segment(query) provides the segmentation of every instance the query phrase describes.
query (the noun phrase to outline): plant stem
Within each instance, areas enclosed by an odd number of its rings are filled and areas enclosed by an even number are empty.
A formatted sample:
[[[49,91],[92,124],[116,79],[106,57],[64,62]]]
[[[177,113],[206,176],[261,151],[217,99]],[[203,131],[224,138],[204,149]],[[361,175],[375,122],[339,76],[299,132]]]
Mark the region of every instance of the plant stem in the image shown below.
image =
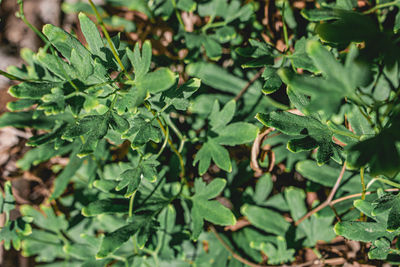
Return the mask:
[[[224,21],[215,22],[215,23],[213,22],[215,18],[213,15],[206,24],[207,25],[204,25],[201,29],[202,33],[205,34],[208,29],[217,27],[221,27],[226,25],[226,22]]]
[[[174,131],[178,138],[181,140],[183,139],[183,135],[182,134],[170,118],[169,116],[167,117],[168,116],[164,117],[163,115],[163,119],[165,120],[166,124],[168,124],[170,128]]]
[[[349,195],[332,201],[331,204],[332,205],[337,205],[335,204],[354,198],[363,196],[362,195],[362,193],[357,193],[355,194]],[[388,192],[396,192],[400,191],[400,189],[398,188],[389,188],[391,189],[386,189],[383,191]],[[376,191],[369,191],[365,192],[365,195],[369,195],[378,192]]]
[[[128,80],[132,80],[132,79],[128,74],[122,63],[122,62],[119,56],[111,39],[109,34],[101,17],[101,16],[98,11],[92,0],[88,0],[92,9],[94,12],[100,26],[106,38],[107,42],[111,49],[112,53],[114,57],[118,63],[121,69],[125,74]]]
[[[379,4],[375,6],[370,9],[363,12],[363,14],[369,14],[374,12],[382,8],[384,8],[396,5],[398,3],[400,3],[400,0],[395,0],[395,1],[384,3],[383,4]]]
[[[376,128],[369,115],[365,113],[364,112],[361,108],[361,107],[357,105],[358,108],[363,117],[365,118],[374,130],[376,134],[379,133],[379,130]]]
[[[290,50],[288,34],[287,27],[284,19],[285,15],[286,0],[284,0],[282,10],[282,19],[283,27],[284,39],[286,47],[286,53],[290,54]]]
[[[395,105],[394,106],[395,101],[399,99],[400,93],[400,88],[396,93],[394,97],[393,98],[393,99],[388,105],[384,114],[384,117],[387,117],[390,113],[394,107]]]
[[[174,6],[175,13],[179,23],[183,28],[186,33],[186,28],[181,16],[181,15],[179,11],[176,6],[176,0],[171,0],[172,2],[173,8]]]
[[[361,199],[364,200],[365,200],[365,196],[366,188],[364,178],[364,168],[361,168],[360,171],[361,182],[362,188],[362,194]]]
[[[393,187],[400,188],[400,184],[389,180],[384,178],[378,177],[375,178],[375,179],[382,182],[383,183],[393,186]]]
[[[361,200],[365,200],[366,184],[365,186],[364,175],[364,170],[363,166],[360,170],[360,174],[362,190]],[[367,219],[367,218],[363,212],[361,212],[360,215],[360,221],[366,221]]]
[[[24,12],[23,3],[24,5],[23,0],[17,0],[17,2],[20,8],[19,13],[19,15],[23,22],[33,31],[43,40],[45,44],[49,43],[49,42],[45,35],[41,32],[26,19]]]
[[[157,159],[162,153],[166,146],[168,142],[169,136],[169,127],[166,127],[166,133],[164,141],[159,151],[156,156]]]
[[[185,168],[183,158],[182,156],[175,146],[169,136],[167,139],[170,146],[172,150],[178,157],[180,165],[181,170],[180,177],[187,185],[188,183],[185,177]],[[165,137],[167,134],[166,130],[162,122],[158,116],[157,117],[157,112],[151,108],[151,107],[148,103],[144,102],[144,106],[151,112],[159,124],[160,127]]]
[[[0,70],[0,75],[1,75],[11,80],[15,80],[24,82],[29,81],[22,78],[20,78],[9,73],[4,71]]]
[[[359,140],[360,140],[361,137],[351,132],[344,131],[337,129],[336,129],[329,127],[332,132],[337,134],[340,135],[345,136]]]
[[[207,30],[211,28],[221,27],[226,25],[226,22],[224,21],[221,21],[213,23],[208,23],[204,26],[202,30],[204,34],[205,33],[206,33]]]
[[[136,194],[136,190],[135,193],[134,191],[130,198],[129,207],[129,212],[128,216],[131,217],[133,216],[133,207],[134,199]]]

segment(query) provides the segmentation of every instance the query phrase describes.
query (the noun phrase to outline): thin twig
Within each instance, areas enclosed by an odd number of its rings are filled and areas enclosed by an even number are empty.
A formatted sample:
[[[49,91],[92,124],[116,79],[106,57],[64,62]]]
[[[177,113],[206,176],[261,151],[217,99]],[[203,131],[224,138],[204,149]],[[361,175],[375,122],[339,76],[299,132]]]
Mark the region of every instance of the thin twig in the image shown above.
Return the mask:
[[[323,203],[314,209],[310,211],[301,218],[295,222],[295,226],[297,226],[306,219],[308,218],[315,213],[326,207],[330,205],[335,194],[339,187],[341,181],[343,177],[346,167],[346,162],[345,162],[337,179],[335,184],[328,197]]]
[[[246,85],[246,86],[242,88],[240,92],[235,96],[234,100],[237,101],[239,100],[250,87],[262,74],[263,73],[265,68],[261,68],[253,77]]]
[[[322,204],[308,213],[300,219],[295,223],[296,226],[302,222],[304,220],[309,217],[313,214],[329,205],[331,206],[336,205],[336,204],[353,198],[360,197],[364,194],[362,193],[357,193],[355,194],[350,195],[340,198],[339,198],[328,203],[326,201]],[[388,192],[396,192],[400,191],[400,189],[396,188],[389,188],[391,189],[386,189],[383,191]],[[368,195],[378,192],[376,191],[369,191],[364,193],[365,196]]]
[[[242,218],[238,219],[235,225],[230,225],[225,227],[224,230],[226,231],[230,231],[234,232],[239,230],[247,226],[251,225],[251,223],[245,218]]]
[[[358,197],[361,197],[363,193],[358,193],[350,195],[331,201],[331,205],[336,205],[336,204],[344,201],[350,199]],[[400,191],[400,189],[396,188],[389,188],[391,189],[386,189],[383,191],[388,192],[396,192]],[[378,192],[376,191],[369,191],[364,193],[366,194],[364,195],[368,195]]]
[[[258,135],[254,141],[251,151],[251,158],[250,167],[255,171],[254,176],[256,177],[260,177],[264,172],[264,171],[268,172],[272,171],[273,168],[275,163],[275,160],[273,152],[268,154],[269,158],[269,164],[268,168],[264,170],[259,166],[258,161],[258,157],[260,153],[260,148],[265,139],[273,137],[280,134],[280,133],[269,135],[275,129],[271,128],[264,128]]]

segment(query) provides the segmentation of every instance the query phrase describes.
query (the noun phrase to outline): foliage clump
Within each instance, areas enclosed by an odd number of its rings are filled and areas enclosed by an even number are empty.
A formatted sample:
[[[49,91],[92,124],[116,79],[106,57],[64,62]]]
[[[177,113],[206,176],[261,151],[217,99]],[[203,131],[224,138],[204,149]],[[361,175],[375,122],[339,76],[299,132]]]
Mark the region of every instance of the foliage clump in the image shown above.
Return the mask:
[[[4,195],[0,193],[0,211],[5,213],[6,221],[0,232],[5,248],[12,246],[27,256],[35,256],[35,261],[50,264],[64,262],[71,266],[235,266],[294,263],[302,261],[300,250],[331,242],[337,236],[368,244],[368,259],[399,263],[398,237],[400,233],[400,136],[399,43],[400,15],[398,1],[316,1],[298,9],[289,1],[249,1],[207,0],[105,1],[107,5],[144,14],[153,28],[159,23],[167,23],[174,34],[173,40],[159,54],[159,36],[147,36],[133,44],[124,35],[137,29],[134,22],[107,13],[89,1],[63,5],[64,11],[77,14],[83,38],[52,25],[45,25],[40,32],[24,17],[22,0],[18,0],[20,18],[42,39],[44,46],[37,51],[23,50],[21,54],[26,63],[20,68],[12,66],[0,74],[18,82],[8,92],[18,100],[8,103],[9,112],[0,116],[0,125],[34,129],[36,134],[26,142],[32,148],[17,163],[19,168],[26,171],[55,157],[64,156],[69,158],[68,164],[54,170],[54,184],[50,195],[38,209],[32,205],[19,206],[20,217],[9,216],[16,206],[9,181],[4,184]],[[266,9],[275,8],[282,29],[278,32],[261,24],[260,15]],[[314,192],[321,198],[311,203],[307,201]],[[195,16],[200,23],[189,23],[188,15]],[[123,29],[111,37],[108,30]],[[318,253],[320,264],[328,259]],[[279,181],[283,176],[290,177],[285,183]],[[303,179],[301,183],[295,180],[299,173]]]

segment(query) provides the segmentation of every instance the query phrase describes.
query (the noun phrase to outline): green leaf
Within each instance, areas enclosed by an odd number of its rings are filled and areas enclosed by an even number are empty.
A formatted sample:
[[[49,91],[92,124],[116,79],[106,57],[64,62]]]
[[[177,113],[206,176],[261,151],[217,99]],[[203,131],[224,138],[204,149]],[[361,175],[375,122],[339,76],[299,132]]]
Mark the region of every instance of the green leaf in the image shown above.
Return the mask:
[[[35,261],[46,262],[51,262],[58,258],[62,258],[65,253],[62,249],[63,245],[59,241],[57,235],[41,230],[34,230],[30,236],[24,238],[24,240],[22,243],[22,250],[25,256],[32,256],[36,255]]]
[[[51,129],[54,127],[55,119],[57,117],[49,116],[45,116],[41,112],[38,116],[32,117],[35,115],[34,111],[26,111],[22,112],[6,112],[0,116],[0,127],[4,127],[9,126],[20,128],[29,127],[37,129]]]
[[[202,41],[202,43],[206,52],[207,56],[212,60],[217,60],[221,57],[222,51],[222,47],[214,38],[206,36],[203,36]]]
[[[250,205],[246,204],[241,207],[241,213],[250,221],[252,225],[268,233],[272,233],[278,235],[285,233],[289,229],[290,225],[279,213],[273,211],[268,209]],[[270,219],[273,218],[273,220]]]
[[[351,10],[354,8],[356,8],[358,5],[357,0],[338,0],[336,4],[336,7],[340,9]]]
[[[5,250],[9,250],[11,246],[11,242],[13,247],[13,248],[18,251],[21,247],[21,241],[23,240],[32,233],[32,228],[30,224],[29,225],[30,220],[26,217],[21,217],[14,220],[5,222],[4,226],[1,228],[0,233],[0,240],[3,241],[3,245],[5,249]]]
[[[197,6],[196,2],[193,0],[179,0],[177,3],[176,7],[184,11],[190,12],[195,11],[195,10]]]
[[[113,181],[103,179],[101,180],[97,180],[93,182],[93,186],[98,189],[102,191],[103,192],[109,192],[115,188],[117,187],[118,183],[119,182]]]
[[[11,111],[20,111],[24,109],[30,108],[33,105],[37,103],[37,101],[29,99],[22,99],[12,102],[8,102],[6,106]]]
[[[270,194],[272,190],[273,186],[273,183],[271,177],[269,173],[267,173],[260,177],[257,182],[255,188],[253,199],[255,203],[260,205],[265,202],[265,201]]]
[[[400,141],[397,134],[399,127],[394,126],[383,130],[377,135],[371,138],[362,141],[345,149],[347,153],[348,166],[357,169],[368,164],[370,168],[370,172],[372,176],[383,174],[392,177],[400,170],[400,151],[396,144]]]
[[[221,128],[217,131],[219,136],[214,141],[222,145],[226,145],[233,146],[250,142],[254,141],[257,136],[258,132],[258,128],[254,125],[244,122],[239,122],[233,123],[225,127]]]
[[[330,20],[339,18],[339,14],[336,13],[333,9],[323,8],[321,9],[309,9],[311,10],[303,9],[301,13],[307,20],[317,22],[323,20]]]
[[[157,161],[150,158],[151,159],[146,159],[139,162],[139,163],[135,168],[129,169],[125,171],[121,174],[119,179],[120,181],[116,188],[117,191],[121,190],[126,187],[128,188],[124,196],[129,197],[136,192],[141,182],[142,177],[146,179],[152,183],[157,180],[157,172],[156,167],[159,163]]]
[[[82,214],[87,217],[96,216],[96,215],[105,214],[124,213],[128,212],[128,208],[129,204],[127,200],[118,198],[117,199],[111,198],[107,199],[103,199],[92,202],[87,206],[82,209]]]
[[[196,198],[194,201],[193,209],[197,209],[199,214],[206,220],[218,225],[233,225],[237,222],[232,212],[227,208],[217,201],[204,201],[200,198]]]
[[[311,181],[328,187],[333,187],[336,181],[339,176],[341,169],[340,165],[328,165],[318,166],[315,161],[309,160],[304,160],[298,162],[295,167],[297,172],[299,172],[302,176]],[[352,192],[360,186],[360,178],[359,174],[355,174],[347,170],[344,174],[342,180],[341,186],[339,191],[344,190],[342,191]],[[368,183],[372,179],[368,174],[364,174],[365,183]]]
[[[78,72],[77,74],[77,69],[74,68],[66,62],[60,59],[60,58],[53,54],[49,54],[46,50],[42,49],[39,49],[38,53],[35,55],[35,59],[50,72],[59,78],[63,80],[69,80],[71,76],[72,77],[75,78],[79,77]]]
[[[379,238],[373,242],[373,246],[368,253],[368,257],[371,259],[385,260],[390,252],[391,254],[392,252],[392,251],[390,247],[391,243],[388,239],[384,238]],[[393,252],[395,252],[396,253],[394,249]]]
[[[121,190],[127,186],[128,186],[127,191],[125,195],[125,197],[129,197],[134,193],[135,193],[140,184],[141,179],[141,175],[140,171],[136,168],[135,169],[131,169],[127,170],[123,173],[122,173],[120,177],[121,181],[117,186],[116,189],[117,191]]]
[[[332,142],[333,132],[328,128],[329,127],[318,120],[312,117],[296,115],[288,112],[276,111],[278,112],[272,112],[268,114],[257,114],[257,119],[266,126],[275,128],[285,134],[296,137],[296,139],[291,139],[287,145],[288,149],[295,152],[311,150],[318,147],[317,156],[317,162],[321,165],[327,162],[331,158],[340,161],[340,157],[341,147]]]
[[[91,55],[87,53],[82,54],[78,54],[78,52],[74,47],[71,51],[71,56],[70,60],[71,64],[76,71],[76,72],[79,76],[81,80],[86,80],[90,77],[94,76],[94,68],[92,64]],[[82,63],[85,62],[85,64]]]
[[[213,179],[210,183],[206,185],[200,178],[195,180],[195,189],[196,197],[199,197],[208,199],[212,199],[218,196],[226,186],[226,180],[225,180],[221,178],[217,178]]]
[[[250,244],[251,247],[260,250],[267,255],[268,259],[268,264],[284,264],[282,263],[293,261],[294,259],[295,250],[293,249],[288,249],[287,246],[285,238],[281,236],[277,236],[276,239],[276,247],[270,243],[258,242],[254,242],[253,240]]]
[[[133,86],[128,89],[128,92],[121,92],[115,105],[115,109],[116,109],[118,114],[124,114],[127,110],[133,113],[134,113],[136,108],[140,105],[142,104],[146,97],[147,92],[145,88],[140,88]]]
[[[10,217],[10,211],[14,210],[16,202],[14,197],[12,193],[12,186],[10,181],[6,181],[4,185],[4,197],[1,193],[0,196],[0,213],[6,213],[6,221],[8,221]]]
[[[62,155],[68,153],[73,149],[73,145],[71,144],[59,147],[58,149],[55,148],[55,144],[53,143],[46,143],[44,144],[39,146],[35,148],[30,150],[26,153],[25,154],[23,158],[17,161],[16,165],[23,170],[29,170],[33,164],[34,167],[35,166],[50,159],[55,156]]]
[[[144,0],[138,0],[134,1],[126,0],[107,0],[107,2],[115,6],[123,7],[128,9],[132,11],[138,11],[142,13],[151,18],[152,17],[152,13],[150,9],[149,10],[148,2]]]
[[[366,136],[370,135],[375,135],[375,133],[373,129],[366,118],[363,115],[358,108],[354,106],[351,111],[352,112],[348,112],[347,117],[350,124],[353,130],[357,135],[361,136],[365,135]]]
[[[123,133],[127,131],[130,127],[129,123],[126,119],[114,112],[111,112],[110,122],[109,123],[112,129],[120,133]]]
[[[306,108],[309,112],[321,111],[328,119],[333,113],[337,112],[343,98],[347,97],[359,102],[355,89],[359,86],[365,86],[371,81],[371,76],[366,64],[360,61],[356,61],[357,49],[353,46],[347,56],[346,64],[344,66],[338,62],[330,52],[317,41],[312,40],[307,42],[306,49],[308,56],[312,59],[313,63],[322,73],[323,77],[314,77],[306,75],[295,74],[287,69],[282,69],[278,71],[282,81],[294,90],[311,97],[311,101]]]
[[[236,223],[236,219],[232,212],[227,208],[222,205],[222,204],[215,200],[210,201],[210,199],[215,198],[223,189],[225,187],[226,181],[222,179],[218,178],[213,180],[210,184],[206,185],[200,178],[195,179],[195,195],[191,198],[193,203],[192,212],[191,210],[193,225],[193,230],[192,237],[195,241],[197,239],[202,229],[203,223],[203,219],[219,225],[233,225]]]
[[[382,223],[370,222],[348,221],[343,221],[336,224],[334,228],[336,234],[344,237],[351,240],[366,242],[372,242],[381,237],[389,237],[390,235],[386,230],[384,225]]]
[[[398,198],[394,201],[392,206],[390,210],[387,222],[387,227],[388,231],[394,231],[399,229],[400,227],[400,199]]]
[[[135,234],[141,229],[146,226],[151,218],[150,214],[145,214],[143,215],[134,215],[133,219],[127,225],[123,226],[112,232],[105,235],[104,239],[103,239],[98,252],[97,253],[96,258],[100,259],[106,257],[114,252],[119,248]]]
[[[137,29],[136,25],[132,20],[126,19],[117,15],[112,15],[109,17],[104,18],[104,23],[110,25],[111,27],[120,29],[124,32],[128,33],[132,33],[136,31]]]
[[[105,48],[104,47],[103,41],[97,27],[94,22],[87,17],[84,13],[79,13],[79,20],[81,29],[84,36],[91,52],[92,54],[97,56],[101,58],[102,60],[106,60],[105,53],[101,50]]]
[[[107,113],[103,115],[90,115],[86,116],[81,119],[75,124],[68,126],[65,132],[62,136],[62,139],[73,141],[77,137],[82,136],[84,143],[79,151],[78,156],[84,156],[93,152],[96,148],[98,143],[107,133],[109,125],[109,114]]]
[[[399,30],[400,28],[400,12],[398,11],[395,18],[394,27],[393,29],[396,34]]]
[[[139,79],[136,83],[137,87],[140,89],[144,89],[153,94],[156,94],[164,91],[168,89],[175,84],[176,79],[176,75],[170,70],[166,68],[160,68],[155,71],[150,73],[148,73]]]
[[[131,128],[121,137],[131,139],[131,145],[135,148],[143,145],[150,141],[150,140],[157,143],[160,142],[162,137],[159,128],[153,125],[153,123],[146,121],[143,117],[139,116],[135,116],[130,122]]]
[[[46,24],[43,28],[43,33],[48,39],[56,48],[66,59],[71,60],[72,55],[72,51],[75,50],[75,53],[81,57],[86,59],[91,58],[90,53],[77,39],[62,29],[57,27],[50,24]],[[89,62],[81,62],[81,68],[91,63]]]
[[[209,138],[207,142],[203,144],[202,148],[198,151],[196,155],[194,160],[193,165],[196,165],[199,161],[199,173],[200,175],[204,174],[207,170],[211,162],[211,158],[217,166],[226,171],[230,172],[232,168],[228,150],[227,150],[216,142],[214,139]]]
[[[370,204],[373,208],[373,211],[370,213],[374,216],[377,216],[383,213],[387,213],[393,206],[394,202],[397,201],[398,197],[396,194],[388,193],[386,193],[382,195],[377,199],[372,202],[372,205]]]
[[[246,81],[243,80],[231,74],[224,69],[214,64],[202,62],[199,62],[190,64],[186,67],[186,72],[190,75],[201,79],[202,83],[203,83],[221,91],[236,94],[246,85]]]
[[[322,240],[328,242],[332,240],[335,236],[331,225],[335,217],[331,216],[324,217],[317,214],[313,214],[310,218],[300,223],[296,231],[296,235],[298,239],[301,239],[305,234],[306,238],[304,241],[304,246],[314,246],[318,241]],[[285,198],[288,204],[292,218],[296,221],[300,219],[304,215],[308,212],[305,203],[305,195],[304,191],[298,188],[290,187],[285,190]]]
[[[52,207],[50,205],[49,207],[42,205],[40,207],[40,211],[31,206],[27,205],[20,206],[21,215],[31,217],[33,218],[33,223],[37,226],[52,232],[53,233],[59,233],[60,231],[64,231],[68,228],[68,223],[66,219],[64,214],[56,215]]]
[[[59,148],[60,143],[56,141],[58,141],[65,129],[67,124],[60,124],[62,125],[57,125],[51,132],[39,135],[32,136],[28,141],[27,144],[29,146],[38,146],[52,141],[55,139],[57,139],[54,144],[54,149],[59,149],[60,147]]]
[[[143,43],[142,49],[142,53],[140,52],[139,43],[136,43],[133,53],[130,49],[126,48],[127,55],[134,69],[135,76],[135,80],[139,80],[149,71],[151,62],[152,52],[151,44],[148,40]]]
[[[262,90],[264,94],[269,94],[273,93],[279,89],[282,84],[282,82],[280,78],[277,73],[276,69],[272,68],[268,68],[266,67],[262,75],[263,79],[264,77],[265,82],[263,86],[263,90]]]
[[[44,110],[45,114],[48,115],[62,113],[65,109],[65,102],[64,93],[62,89],[57,87],[51,89],[51,93],[49,94],[44,95],[41,99],[44,103],[39,106],[37,110]]]
[[[62,83],[48,82],[23,82],[21,83],[13,86],[9,88],[9,93],[13,96],[17,98],[28,99],[38,100],[42,98],[44,95],[49,94],[51,93],[51,89],[57,87],[62,87]]]
[[[163,95],[165,97],[165,101],[167,105],[172,105],[178,110],[186,110],[189,106],[190,104],[188,98],[194,93],[198,90],[201,85],[201,80],[196,78],[191,78],[181,86],[179,87],[173,87],[170,89],[164,92]]]
[[[376,23],[368,16],[353,11],[349,11],[336,9],[331,14],[331,18],[336,20],[326,23],[322,23],[318,24],[315,30],[321,39],[326,42],[340,44],[347,44],[351,42],[357,42],[370,41],[376,38],[380,38],[379,33],[379,29]],[[319,18],[314,19],[319,21]]]
[[[81,166],[83,163],[83,159],[78,157],[76,153],[78,152],[79,146],[76,146],[74,150],[71,154],[70,156],[70,160],[68,164],[57,177],[55,180],[54,189],[54,190],[51,196],[51,199],[55,199],[62,195],[62,194],[67,187],[69,182],[73,176]]]
[[[306,51],[306,46],[307,40],[304,36],[302,38],[296,41],[293,54],[288,56],[292,63],[295,68],[299,68],[310,71],[310,72],[314,72],[318,71],[318,69],[314,64],[312,60],[309,56]]]
[[[233,118],[235,112],[236,106],[236,101],[234,100],[229,101],[220,111],[220,108],[218,100],[215,100],[212,110],[209,116],[211,126],[213,131],[217,131],[223,127],[225,127]]]

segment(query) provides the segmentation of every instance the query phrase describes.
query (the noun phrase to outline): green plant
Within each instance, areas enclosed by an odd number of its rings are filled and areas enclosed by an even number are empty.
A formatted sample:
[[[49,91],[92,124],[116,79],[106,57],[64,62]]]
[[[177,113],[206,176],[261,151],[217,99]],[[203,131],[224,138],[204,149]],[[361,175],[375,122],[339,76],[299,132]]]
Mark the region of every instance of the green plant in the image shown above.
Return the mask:
[[[176,33],[172,44],[168,44],[169,54],[154,56],[152,43],[159,37],[152,36],[133,45],[119,34],[110,37],[109,30],[122,27],[122,34],[135,31],[137,25],[94,6],[92,1],[63,5],[64,12],[84,11],[77,16],[85,40],[52,25],[46,25],[41,32],[25,19],[22,0],[18,0],[20,17],[42,40],[45,45],[36,52],[24,49],[20,54],[27,64],[20,68],[11,66],[0,74],[20,82],[9,89],[10,94],[19,99],[6,105],[11,111],[0,116],[0,126],[29,127],[37,133],[26,142],[32,147],[17,164],[20,169],[27,171],[55,157],[69,157],[68,165],[53,169],[54,183],[49,199],[38,209],[28,205],[20,206],[21,218],[11,218],[8,213],[15,208],[10,182],[4,184],[4,197],[0,198],[0,210],[6,214],[6,222],[0,233],[6,248],[22,249],[22,253],[50,266],[61,261],[71,266],[261,266],[255,263],[280,264],[299,261],[298,250],[315,247],[319,241],[330,242],[336,235],[371,244],[368,258],[398,262],[397,240],[400,224],[399,180],[400,158],[398,24],[397,1],[359,7],[356,1],[317,1],[320,6],[302,10],[300,19],[288,0],[272,1],[282,17],[282,32],[265,33],[258,19],[262,5],[256,1],[199,1],[185,0],[125,1],[107,0],[110,5],[144,13],[155,28],[160,21],[168,22]],[[273,182],[277,177],[275,163],[284,163],[280,172],[301,174],[306,180],[302,185],[291,180],[288,187]],[[181,15],[194,12],[202,23],[189,31]],[[317,191],[324,196],[307,207],[306,195]],[[178,57],[181,50],[187,51],[186,58]],[[284,42],[284,48],[279,50],[278,41]],[[319,254],[321,264],[326,260]]]

